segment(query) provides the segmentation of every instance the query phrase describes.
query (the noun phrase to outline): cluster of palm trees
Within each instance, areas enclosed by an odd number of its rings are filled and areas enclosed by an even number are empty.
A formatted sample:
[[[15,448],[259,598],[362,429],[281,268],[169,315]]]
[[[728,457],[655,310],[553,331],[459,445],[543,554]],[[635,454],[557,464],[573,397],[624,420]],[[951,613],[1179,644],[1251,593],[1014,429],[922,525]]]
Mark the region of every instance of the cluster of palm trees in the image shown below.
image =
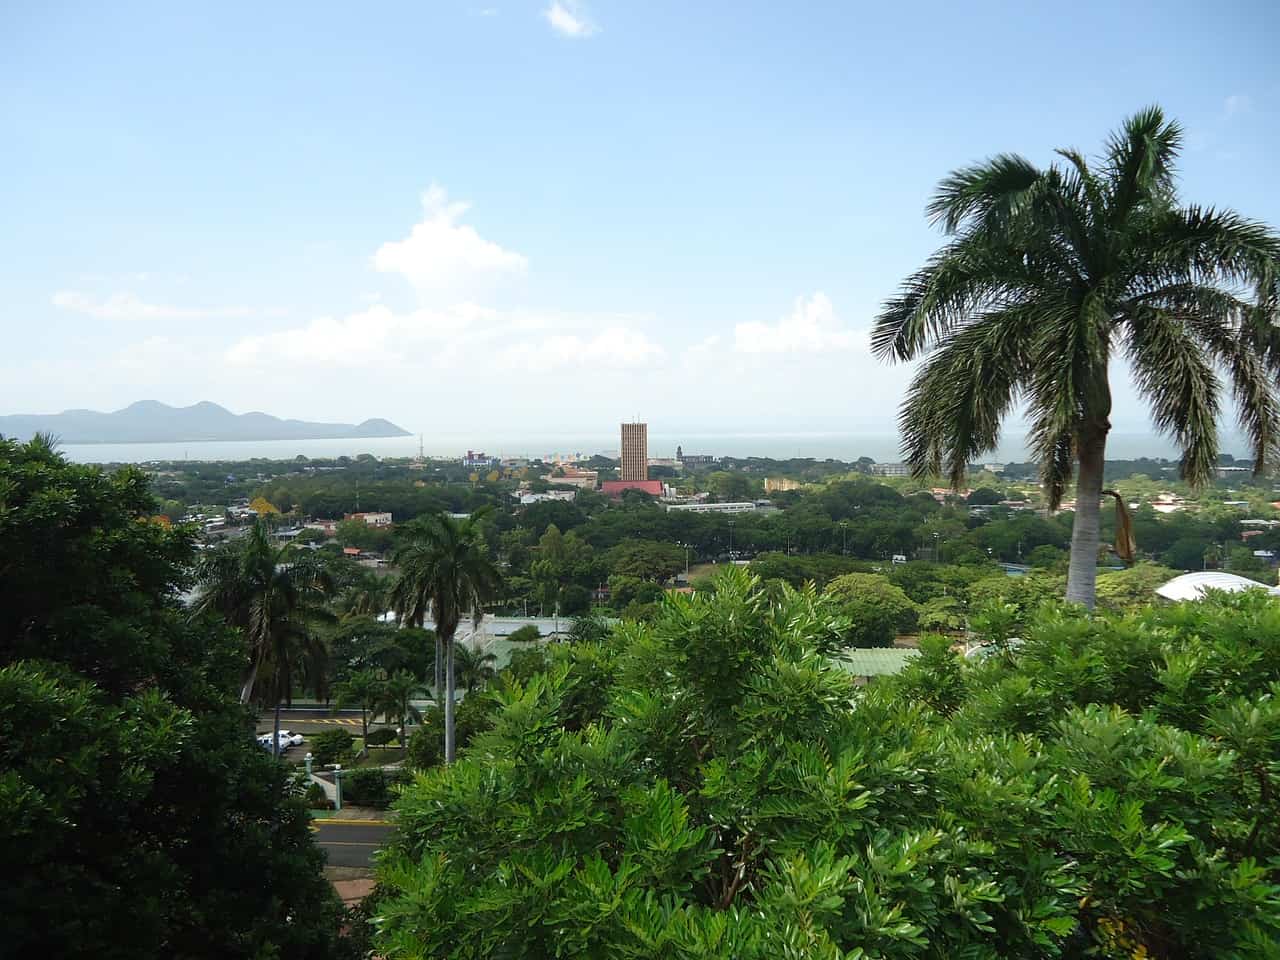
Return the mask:
[[[428,619],[435,625],[434,698],[439,704],[443,695],[446,763],[455,760],[454,709],[458,676],[469,691],[493,675],[493,655],[455,639],[465,618],[478,625],[484,607],[500,590],[500,575],[489,556],[474,516],[460,521],[442,513],[419,518],[402,526],[392,559],[399,572],[388,591],[373,583],[358,584],[338,598],[328,566],[312,551],[273,545],[266,524],[255,523],[244,537],[204,554],[196,566],[196,615],[216,614],[244,635],[249,654],[241,687],[241,701],[275,707],[273,744],[278,743],[281,704],[290,703],[295,679],[324,697],[328,653],[315,627],[337,617],[332,608],[338,605],[346,615],[377,615],[390,605],[402,626],[423,627]],[[400,669],[385,675],[367,668],[347,678],[338,690],[339,702],[359,706],[366,741],[369,717],[381,715],[398,722],[402,746],[408,724],[421,718],[412,703],[422,684],[411,671]]]

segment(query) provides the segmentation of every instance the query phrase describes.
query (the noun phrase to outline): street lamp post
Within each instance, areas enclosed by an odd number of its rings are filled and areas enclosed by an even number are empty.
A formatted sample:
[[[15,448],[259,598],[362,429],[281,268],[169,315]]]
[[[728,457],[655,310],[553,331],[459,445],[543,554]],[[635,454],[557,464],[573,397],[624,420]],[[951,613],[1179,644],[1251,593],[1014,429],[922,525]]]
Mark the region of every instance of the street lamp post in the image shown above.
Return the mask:
[[[733,534],[734,526],[734,519],[728,519],[729,541],[729,560],[731,564],[734,560]]]

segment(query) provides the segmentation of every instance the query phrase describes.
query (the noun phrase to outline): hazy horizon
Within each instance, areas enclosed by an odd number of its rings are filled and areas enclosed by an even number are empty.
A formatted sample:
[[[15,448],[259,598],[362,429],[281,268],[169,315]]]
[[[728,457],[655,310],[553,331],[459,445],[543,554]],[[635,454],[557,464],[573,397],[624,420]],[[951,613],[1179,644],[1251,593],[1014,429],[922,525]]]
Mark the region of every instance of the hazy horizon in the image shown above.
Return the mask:
[[[380,416],[411,430],[503,437],[602,430],[635,416],[671,431],[890,434],[912,367],[884,366],[870,355],[867,333],[880,304],[941,242],[922,212],[936,183],[953,169],[1005,150],[1046,164],[1063,145],[1094,154],[1125,115],[1156,101],[1186,129],[1180,184],[1183,199],[1280,224],[1280,198],[1273,186],[1280,74],[1269,40],[1280,31],[1280,8],[1261,2],[1168,5],[1159,15],[1093,0],[1069,9],[935,3],[909,6],[687,4],[540,1],[474,6],[467,3],[295,12],[230,3],[208,12],[164,5],[7,8],[0,16],[0,118],[9,134],[0,187],[8,228],[0,237],[0,315],[10,348],[0,360],[0,413],[114,410],[144,398],[181,406],[208,399],[237,412],[354,423]],[[1113,422],[1117,433],[1143,433],[1149,421],[1118,361]],[[1046,68],[1046,43],[1109,68],[1084,77]]]

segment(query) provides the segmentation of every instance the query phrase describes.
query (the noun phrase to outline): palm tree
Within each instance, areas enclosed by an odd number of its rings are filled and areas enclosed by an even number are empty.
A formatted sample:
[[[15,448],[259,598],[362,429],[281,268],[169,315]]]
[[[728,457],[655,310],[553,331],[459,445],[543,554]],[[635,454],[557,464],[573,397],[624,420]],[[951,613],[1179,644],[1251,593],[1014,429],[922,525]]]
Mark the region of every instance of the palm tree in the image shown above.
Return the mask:
[[[327,652],[311,626],[316,622],[331,618],[323,604],[332,591],[332,581],[325,567],[306,551],[272,545],[266,524],[258,520],[244,536],[202,556],[194,573],[198,589],[195,614],[215,613],[243,633],[249,648],[249,658],[241,688],[241,703],[255,701],[275,707],[273,754],[278,751],[281,701],[291,702],[292,684],[296,672],[319,695],[323,695]]]
[[[374,709],[388,717],[397,721],[401,746],[405,748],[407,741],[407,726],[409,721],[420,722],[421,718],[420,711],[412,705],[411,699],[421,686],[421,681],[408,670],[398,670],[379,684],[379,694]]]
[[[344,618],[353,617],[379,617],[390,608],[390,595],[389,582],[384,578],[367,572],[342,592],[335,606]]]
[[[437,647],[436,668],[436,700],[439,704],[441,663],[444,668],[445,762],[454,760],[454,637],[463,616],[469,613],[477,626],[483,614],[482,605],[496,595],[500,585],[500,574],[490,558],[477,521],[483,514],[479,512],[459,522],[444,513],[428,515],[406,524],[401,533],[402,543],[392,558],[401,572],[393,590],[394,607],[403,622],[420,627],[429,612],[436,626]]]
[[[1182,477],[1197,486],[1213,477],[1225,373],[1259,472],[1268,466],[1280,443],[1280,407],[1275,380],[1280,368],[1280,332],[1276,327],[1280,238],[1266,226],[1229,211],[1176,204],[1174,166],[1182,138],[1179,126],[1152,107],[1129,119],[1092,164],[1074,150],[1057,151],[1064,161],[1042,169],[1019,156],[1005,154],[952,174],[940,184],[927,212],[952,237],[883,307],[871,340],[877,356],[905,361],[928,355],[899,411],[905,452],[916,476],[945,472],[958,488],[969,464],[996,446],[1002,421],[1021,403],[1031,418],[1029,441],[1040,466],[1050,508],[1058,508],[1075,469],[1078,473],[1067,599],[1093,606],[1102,480],[1112,401],[1108,370],[1113,359],[1125,358],[1156,425],[1180,444]]]
[[[494,653],[483,651],[466,643],[456,645],[455,664],[458,680],[469,693],[478,685],[486,683],[496,675],[495,665],[497,659]]]
[[[359,706],[362,716],[362,737],[367,747],[368,733],[368,716],[382,699],[384,682],[373,669],[363,669],[352,674],[344,681],[337,686],[337,706],[342,707],[353,704]]]

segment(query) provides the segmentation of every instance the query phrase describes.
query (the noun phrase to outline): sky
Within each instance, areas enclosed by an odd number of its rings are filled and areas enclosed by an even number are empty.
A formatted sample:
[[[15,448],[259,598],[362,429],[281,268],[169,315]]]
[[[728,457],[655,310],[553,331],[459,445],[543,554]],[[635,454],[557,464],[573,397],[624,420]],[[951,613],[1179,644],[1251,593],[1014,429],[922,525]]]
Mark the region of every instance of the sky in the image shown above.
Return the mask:
[[[950,170],[1007,150],[1046,164],[1063,145],[1093,153],[1128,113],[1156,102],[1186,127],[1182,196],[1280,225],[1275,156],[1280,145],[1280,4],[1259,2],[980,2],[834,3],[500,0],[365,4],[120,3],[0,4],[0,413],[119,408],[139,398],[348,422],[384,416],[417,433],[597,432],[637,415],[654,429],[890,432],[912,368],[882,364],[870,354],[867,333],[881,303],[942,241],[922,212],[933,188]],[[1145,430],[1145,411],[1124,382],[1116,387],[1115,429]]]

